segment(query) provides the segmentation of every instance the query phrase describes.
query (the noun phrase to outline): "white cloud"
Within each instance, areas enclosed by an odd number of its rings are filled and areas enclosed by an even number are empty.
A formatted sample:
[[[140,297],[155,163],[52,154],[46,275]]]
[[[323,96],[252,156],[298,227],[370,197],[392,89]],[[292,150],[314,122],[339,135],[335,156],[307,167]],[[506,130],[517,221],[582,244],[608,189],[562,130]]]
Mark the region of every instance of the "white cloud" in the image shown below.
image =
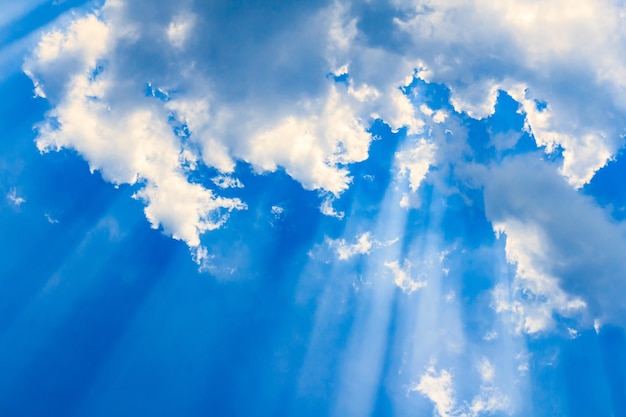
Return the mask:
[[[415,143],[410,142],[406,149],[396,153],[395,157],[400,176],[408,176],[410,188],[414,193],[418,188],[425,177],[430,167],[434,162],[436,150],[436,145],[421,138]]]
[[[471,412],[470,416],[477,416],[483,414],[489,415],[498,412],[503,412],[510,414],[508,411],[510,408],[510,401],[508,397],[492,387],[482,387],[480,394],[472,400],[472,402],[469,408]]]
[[[227,175],[220,175],[210,179],[214,184],[221,188],[243,188],[244,186],[240,180]]]
[[[195,23],[195,16],[191,15],[179,15],[174,17],[167,27],[167,35],[168,39],[175,48],[180,48],[184,47],[186,41],[192,30]]]
[[[422,375],[418,384],[411,391],[417,391],[431,400],[434,404],[437,414],[441,417],[466,416],[466,414],[458,411],[453,387],[452,374],[446,370],[437,371],[434,366],[430,366],[427,370],[425,374]]]
[[[279,206],[272,206],[271,209],[271,213],[278,217],[282,216],[284,212],[284,208],[283,208]]]
[[[326,239],[326,242],[329,247],[335,250],[339,260],[347,260],[356,255],[369,255],[372,249],[389,246],[397,242],[397,238],[389,241],[383,242],[373,239],[370,232],[364,232],[356,237],[355,243],[350,244],[344,239]]]
[[[17,190],[15,188],[11,188],[9,192],[7,193],[6,197],[9,202],[15,206],[18,207],[24,203],[26,202],[25,198],[17,194]]]
[[[593,324],[594,332],[595,330],[596,334],[599,334],[601,328],[601,324],[600,320],[596,319],[594,319]]]
[[[344,218],[345,212],[335,210],[332,204],[334,200],[332,197],[326,197],[322,202],[319,209],[321,213],[325,215],[330,217],[334,217],[340,220]]]
[[[149,183],[134,195],[146,203],[145,213],[153,228],[163,227],[165,232],[173,237],[184,241],[190,246],[194,247],[200,244],[199,236],[206,231],[217,229],[223,225],[231,211],[246,209],[246,205],[237,199],[217,197],[210,191],[197,184],[188,183],[185,178],[180,175],[172,174],[165,178],[160,178],[153,184]]]
[[[480,374],[481,380],[484,383],[491,383],[495,376],[495,368],[487,358],[483,358],[479,363],[477,367]]]
[[[413,40],[403,49],[404,56],[414,56],[422,61],[427,70],[420,73],[423,79],[443,83],[451,89],[451,101],[457,111],[465,111],[472,117],[483,118],[493,113],[498,89],[506,91],[522,104],[520,110],[527,114],[527,127],[534,135],[539,145],[547,146],[547,151],[558,143],[565,151],[561,172],[574,187],[579,187],[590,180],[593,175],[620,148],[625,108],[621,98],[626,87],[626,65],[621,58],[624,54],[626,34],[623,23],[623,6],[614,2],[580,2],[573,4],[565,0],[547,2],[536,0],[513,1],[459,0],[441,1],[427,0],[394,2],[407,14],[394,20],[398,30]],[[547,108],[539,112],[536,99],[547,102]]]
[[[337,196],[348,188],[352,180],[347,165],[367,159],[371,137],[367,131],[375,100],[384,104],[375,107],[391,119],[418,128],[411,105],[393,83],[384,85],[393,97],[388,99],[375,86],[351,80],[347,88],[324,76],[351,46],[349,35],[356,33],[355,21],[340,4],[307,10],[285,7],[269,15],[260,7],[254,19],[273,19],[262,24],[271,30],[265,35],[256,35],[252,27],[224,20],[205,5],[171,7],[161,4],[149,5],[159,10],[148,19],[142,11],[142,2],[107,1],[98,12],[75,18],[68,26],[45,33],[30,57],[25,60],[24,70],[33,80],[37,94],[48,98],[53,107],[38,129],[37,145],[41,151],[75,148],[108,182],[145,185],[135,195],[147,203],[146,215],[154,227],[163,226],[165,232],[196,247],[203,232],[221,226],[228,211],[246,208],[243,201],[218,197],[200,185],[188,182],[187,173],[202,163],[231,175],[238,159],[248,162],[259,172],[271,172],[281,167],[307,189],[323,191]],[[172,132],[175,123],[184,123],[190,135],[184,141]],[[155,91],[166,92],[163,100],[145,95],[146,84]],[[341,217],[326,200],[322,205],[324,213]],[[235,179],[217,181],[217,186],[239,186]],[[155,36],[158,29],[167,42]],[[165,66],[148,63],[169,62]],[[235,13],[231,19],[244,19]]]
[[[440,123],[438,124],[444,123],[448,116],[448,115],[445,111],[439,110],[437,110],[434,114],[432,118],[435,123]]]
[[[420,378],[420,382],[410,389],[419,392],[433,402],[436,414],[440,417],[474,417],[500,412],[511,413],[510,399],[492,384],[495,377],[495,367],[484,357],[478,365],[478,369],[481,382],[479,391],[470,402],[459,402],[455,394],[453,376],[451,372],[444,369],[437,371],[433,365],[429,366],[424,374]]]
[[[398,261],[384,262],[384,266],[390,269],[393,275],[395,285],[402,289],[404,293],[410,294],[426,286],[428,281],[421,279],[411,278],[411,263],[407,260],[405,260],[403,266],[401,267]]]
[[[626,66],[623,61],[626,33],[615,3],[524,0],[495,2],[462,0],[393,1],[381,4],[390,25],[385,37],[360,20],[368,4],[337,2],[286,3],[270,11],[260,3],[249,3],[241,13],[234,12],[226,20],[217,11],[225,4],[222,0],[209,4],[109,0],[95,13],[76,18],[62,28],[45,33],[23,67],[33,80],[36,94],[47,97],[52,107],[45,122],[39,126],[38,147],[43,151],[64,148],[75,149],[110,182],[145,185],[136,195],[147,203],[146,214],[153,225],[195,246],[203,232],[221,225],[229,211],[245,208],[244,201],[223,198],[188,180],[188,173],[202,163],[232,177],[237,161],[249,162],[258,173],[282,169],[306,188],[337,197],[351,185],[350,165],[367,159],[371,137],[367,130],[373,118],[380,117],[395,130],[405,127],[413,144],[397,153],[396,166],[415,192],[435,160],[456,157],[442,152],[445,136],[415,140],[428,127],[446,129],[450,119],[446,112],[425,106],[421,97],[404,94],[414,76],[449,86],[454,108],[478,119],[492,114],[499,89],[504,90],[519,102],[529,130],[548,152],[562,146],[564,159],[560,171],[574,188],[583,185],[620,147],[626,111],[621,99],[626,88]],[[148,83],[168,93],[166,98],[146,97],[145,87]],[[175,123],[186,124],[190,136],[183,140],[172,132]],[[321,211],[341,217],[325,199]],[[167,203],[175,197],[190,204],[189,208]],[[345,82],[336,83],[331,74],[347,76]],[[548,104],[539,111],[538,100]]]
[[[482,339],[486,341],[492,341],[498,338],[498,336],[499,336],[497,331],[490,331],[486,333],[485,333]]]
[[[410,207],[409,198],[407,193],[404,193],[401,198],[399,203],[400,207],[404,208],[408,208]]]
[[[245,209],[245,205],[238,199],[215,196],[211,191],[198,184],[190,183],[186,177],[185,166],[193,166],[197,157],[184,146],[168,124],[166,111],[147,102],[147,98],[118,97],[119,81],[107,70],[94,76],[92,72],[99,60],[109,58],[111,46],[116,42],[111,27],[92,14],[73,22],[66,32],[54,31],[44,35],[32,58],[24,64],[29,72],[43,74],[45,79],[51,81],[57,104],[48,114],[48,119],[38,126],[37,147],[43,152],[64,147],[75,149],[86,158],[92,171],[99,170],[105,179],[115,184],[143,184],[135,196],[146,203],[145,213],[153,228],[162,226],[165,232],[193,247],[200,245],[200,234],[221,226],[231,211]],[[61,77],[60,71],[66,72],[65,77]],[[45,82],[43,88],[48,89],[49,84]]]
[[[565,293],[560,287],[557,278],[540,269],[540,264],[548,261],[545,246],[547,239],[531,224],[522,224],[514,220],[510,220],[504,224],[494,224],[494,230],[499,233],[506,233],[506,259],[516,267],[516,279],[513,284],[512,293],[500,285],[493,291],[494,307],[497,312],[511,311],[517,324],[516,331],[523,331],[530,334],[550,329],[554,326],[553,314],[557,312],[565,316],[571,316],[584,311],[586,305],[583,300]]]
[[[329,247],[334,247],[340,260],[346,260],[356,255],[369,254],[373,246],[373,243],[370,239],[371,235],[368,231],[358,236],[354,244],[348,244],[344,239],[332,240],[328,240]]]
[[[52,224],[58,224],[59,222],[59,220],[53,217],[52,216],[50,213],[44,213],[44,216],[49,223]]]

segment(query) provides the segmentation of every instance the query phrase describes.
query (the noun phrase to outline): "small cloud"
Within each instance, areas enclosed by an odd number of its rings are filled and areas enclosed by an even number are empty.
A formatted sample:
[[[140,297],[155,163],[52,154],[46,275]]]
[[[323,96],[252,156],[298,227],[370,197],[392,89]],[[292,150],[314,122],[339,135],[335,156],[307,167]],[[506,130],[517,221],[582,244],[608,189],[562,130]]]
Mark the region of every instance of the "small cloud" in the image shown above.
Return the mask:
[[[528,372],[529,370],[529,354],[526,352],[520,352],[515,355],[515,358],[518,362],[517,371],[522,375]]]
[[[17,192],[15,188],[12,188],[6,196],[7,200],[12,204],[17,207],[26,202],[25,198],[18,196]]]
[[[528,372],[529,371],[529,367],[528,363],[522,363],[518,365],[517,369],[520,374],[524,374]]]
[[[493,381],[495,374],[495,370],[492,364],[487,358],[483,358],[483,359],[478,365],[478,370],[480,374],[481,379],[484,383]]]
[[[214,266],[212,262],[216,256],[209,254],[207,248],[204,246],[200,245],[194,248],[190,248],[192,258],[197,265],[200,272],[208,272],[214,269]]]
[[[489,415],[499,412],[510,412],[510,402],[509,398],[492,385],[495,377],[495,368],[485,357],[478,365],[478,370],[482,381],[478,394],[474,396],[471,402],[464,402],[459,405],[455,394],[453,376],[451,372],[447,370],[436,371],[434,365],[430,365],[417,384],[410,390],[419,392],[433,402],[435,414],[441,417],[477,417],[481,415]]]
[[[47,220],[50,224],[58,224],[59,222],[59,220],[55,218],[52,217],[51,214],[47,213],[44,213],[44,215]]]
[[[419,392],[433,402],[437,414],[441,417],[450,417],[458,415],[457,408],[453,386],[452,375],[448,370],[442,370],[439,372],[431,365],[427,370],[425,374],[421,376],[419,383],[410,390]]]
[[[340,220],[344,218],[344,212],[340,211],[336,211],[332,205],[332,202],[335,200],[331,198],[326,198],[322,203],[320,206],[320,212],[323,214],[327,216],[334,217]]]
[[[427,282],[423,280],[412,279],[410,274],[411,264],[408,260],[405,260],[402,268],[400,266],[398,261],[389,262],[385,262],[384,266],[391,269],[394,279],[394,284],[403,290],[405,293],[409,294],[426,286]]]
[[[486,333],[485,334],[482,338],[485,341],[492,341],[498,338],[498,332],[494,331],[490,331]]]
[[[436,111],[432,109],[425,104],[422,104],[419,108],[422,113],[427,116],[431,117],[434,122],[437,123],[444,123],[447,117],[448,116],[446,112],[441,110],[436,110]]]
[[[400,207],[405,208],[409,208],[409,201],[408,194],[406,193],[404,193],[399,203]]]
[[[422,202],[418,194],[409,192],[407,192],[402,194],[402,196],[399,202],[399,206],[407,210],[410,209],[418,209],[422,206]]]
[[[572,339],[574,339],[578,337],[579,336],[579,332],[575,329],[568,327],[567,329],[569,337]]]
[[[239,179],[226,175],[221,175],[211,179],[212,182],[219,187],[224,189],[229,188],[243,188],[244,186]]]
[[[447,113],[441,110],[437,110],[432,117],[433,121],[436,123],[444,123],[447,118]]]
[[[400,177],[408,176],[411,191],[415,192],[419,187],[426,175],[430,167],[435,161],[435,155],[437,147],[434,143],[427,142],[425,139],[421,139],[419,142],[408,148],[395,154],[396,162],[399,172]]]
[[[285,211],[283,207],[275,205],[273,205],[270,210],[271,216],[269,220],[269,222],[272,227],[276,227],[283,219]]]
[[[271,207],[271,213],[277,218],[279,218],[284,212],[284,208],[275,205]]]
[[[355,255],[369,254],[371,250],[373,245],[370,239],[371,235],[369,232],[367,232],[360,235],[357,239],[356,243],[351,245],[346,243],[345,239],[340,239],[336,241],[332,241],[331,246],[334,246],[336,250],[340,260],[346,260]]]
[[[419,108],[422,113],[427,116],[431,116],[434,112],[430,107],[425,104],[421,104]]]
[[[345,239],[327,239],[327,243],[330,248],[334,248],[340,260],[346,260],[356,255],[368,255],[372,249],[376,248],[389,246],[395,243],[399,240],[398,238],[385,242],[383,242],[371,239],[371,232],[365,232],[358,236],[354,244],[348,244]]]
[[[174,18],[170,23],[167,29],[167,36],[171,44],[176,48],[182,48],[189,36],[189,34],[193,28],[195,21],[194,16],[182,15]]]

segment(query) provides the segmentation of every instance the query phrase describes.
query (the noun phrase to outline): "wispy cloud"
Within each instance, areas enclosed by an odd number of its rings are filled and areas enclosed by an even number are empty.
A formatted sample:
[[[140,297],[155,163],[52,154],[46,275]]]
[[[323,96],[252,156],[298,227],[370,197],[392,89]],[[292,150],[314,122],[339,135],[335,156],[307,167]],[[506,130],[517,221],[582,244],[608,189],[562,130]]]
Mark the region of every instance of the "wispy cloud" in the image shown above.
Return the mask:
[[[339,260],[347,260],[357,255],[369,255],[372,250],[383,247],[389,246],[397,242],[398,238],[383,242],[372,238],[371,232],[363,232],[355,238],[355,243],[350,244],[344,239],[326,239],[326,242],[329,247],[335,250]]]
[[[403,266],[401,267],[398,261],[385,261],[384,266],[390,269],[392,273],[395,285],[402,289],[406,293],[410,294],[422,288],[427,285],[427,281],[423,279],[416,279],[411,276],[411,263],[407,260],[405,260]]]
[[[27,201],[26,200],[26,199],[18,194],[16,189],[12,188],[7,194],[6,197],[9,202],[15,206],[18,207]]]

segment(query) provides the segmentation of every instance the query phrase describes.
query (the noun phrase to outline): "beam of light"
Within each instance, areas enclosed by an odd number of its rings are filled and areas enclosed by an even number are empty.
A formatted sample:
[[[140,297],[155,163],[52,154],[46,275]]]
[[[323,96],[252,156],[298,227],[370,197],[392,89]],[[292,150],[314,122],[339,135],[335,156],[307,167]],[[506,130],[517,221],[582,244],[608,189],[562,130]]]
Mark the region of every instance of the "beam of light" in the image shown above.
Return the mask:
[[[102,336],[100,330],[82,327],[90,322],[99,323],[104,314],[111,322],[104,327],[113,336],[125,326],[130,317],[124,317],[124,321],[117,321],[115,311],[132,311],[136,306],[105,302],[86,305],[86,300],[96,300],[117,297],[116,291],[120,290],[120,276],[110,276],[103,271],[122,273],[119,268],[111,268],[128,248],[115,218],[114,201],[110,208],[94,219],[89,229],[76,231],[83,237],[69,248],[66,257],[55,270],[51,271],[47,280],[43,280],[41,287],[22,303],[15,315],[0,334],[0,366],[3,370],[4,377],[0,382],[0,391],[20,395],[25,386],[29,386],[29,393],[47,390],[45,383],[41,381],[35,383],[30,380],[33,372],[58,372],[64,363],[71,368],[70,362],[81,359],[85,360],[91,356],[106,355],[109,348],[116,343],[115,337],[100,343],[95,340]],[[135,292],[141,301],[141,294],[148,294],[159,276],[154,276],[147,280],[143,278],[134,283],[128,283],[122,286],[125,295]],[[103,363],[100,357],[97,361],[92,359],[85,367],[70,369],[66,374],[89,379],[92,371]],[[94,351],[82,353],[78,358],[69,358],[67,353],[80,348],[81,343],[99,345]],[[134,219],[137,230],[143,226],[143,216]],[[77,225],[61,224],[49,226],[55,228],[64,227],[70,230]],[[80,393],[75,392],[67,400],[76,401],[80,399]],[[46,365],[46,371],[33,368],[36,363]],[[80,389],[86,389],[90,381],[84,381]],[[120,195],[118,201],[126,202],[126,196]],[[161,258],[160,262],[165,265],[169,260]],[[73,329],[81,329],[80,333],[73,334]],[[63,387],[63,382],[58,381],[59,387]]]
[[[364,277],[371,285],[356,298],[355,316],[346,347],[342,353],[339,372],[339,386],[333,416],[364,416],[371,415],[374,408],[378,390],[384,370],[384,364],[389,342],[390,326],[397,290],[389,276],[389,269],[385,266],[386,262],[399,260],[401,256],[401,245],[397,243],[368,254],[364,261]],[[405,233],[407,211],[400,206],[399,201],[407,190],[402,187],[388,187],[373,232],[374,236],[382,236],[402,239]]]

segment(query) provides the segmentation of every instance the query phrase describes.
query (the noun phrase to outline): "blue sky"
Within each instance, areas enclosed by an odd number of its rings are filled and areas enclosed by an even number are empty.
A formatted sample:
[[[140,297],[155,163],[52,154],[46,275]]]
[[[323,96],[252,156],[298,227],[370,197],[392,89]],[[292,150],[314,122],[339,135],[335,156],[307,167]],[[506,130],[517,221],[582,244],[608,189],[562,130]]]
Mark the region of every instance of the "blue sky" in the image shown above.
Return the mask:
[[[544,416],[626,416],[626,210],[624,136],[626,73],[626,7],[621,1],[607,2],[442,0],[267,2],[106,0],[97,2],[32,0],[3,4],[0,31],[0,252],[0,415],[13,416]]]

